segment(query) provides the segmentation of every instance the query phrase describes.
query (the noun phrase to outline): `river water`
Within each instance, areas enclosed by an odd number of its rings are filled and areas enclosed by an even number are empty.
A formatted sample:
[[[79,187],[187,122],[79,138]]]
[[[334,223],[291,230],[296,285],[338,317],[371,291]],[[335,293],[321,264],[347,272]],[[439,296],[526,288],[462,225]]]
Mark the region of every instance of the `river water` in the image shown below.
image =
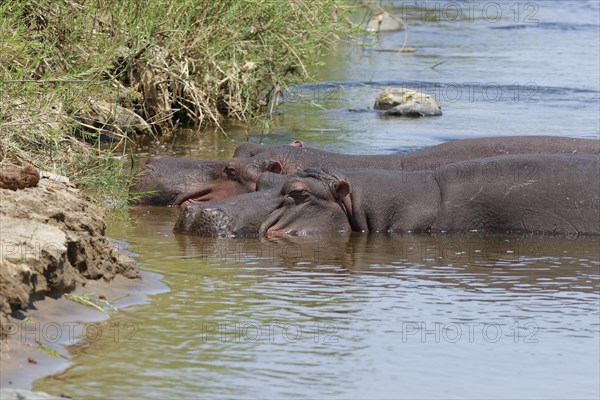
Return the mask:
[[[128,215],[114,216],[109,225],[110,236],[127,242],[143,268],[161,273],[172,291],[151,296],[150,304],[123,309],[103,324],[103,334],[70,347],[74,364],[62,373],[35,382],[34,389],[81,398],[433,398],[598,398],[600,394],[600,247],[597,240],[505,235],[363,236],[275,240],[243,239],[211,239],[173,235],[172,229],[177,209],[133,208]],[[342,44],[324,55],[325,65],[313,73],[318,83],[290,88],[267,132],[263,126],[227,126],[228,137],[210,130],[199,136],[183,131],[161,142],[140,145],[139,160],[157,153],[202,158],[227,158],[241,141],[283,142],[300,139],[310,146],[346,153],[386,153],[407,151],[459,138],[519,134],[541,134],[599,138],[599,5],[597,1],[566,1],[450,3],[427,1],[414,8],[397,1],[391,11],[407,20],[409,31],[382,34],[369,49],[361,50]],[[387,85],[415,88],[433,94],[443,107],[443,117],[427,119],[383,119],[370,109],[377,94]],[[405,41],[416,53],[387,52],[402,47]]]

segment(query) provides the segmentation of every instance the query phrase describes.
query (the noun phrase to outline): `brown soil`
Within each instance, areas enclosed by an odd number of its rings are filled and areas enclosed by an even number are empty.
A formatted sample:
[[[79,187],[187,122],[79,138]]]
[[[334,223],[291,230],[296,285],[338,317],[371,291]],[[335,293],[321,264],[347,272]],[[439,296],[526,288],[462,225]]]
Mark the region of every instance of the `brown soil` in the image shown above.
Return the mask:
[[[0,189],[6,189],[13,190],[23,189],[29,187],[35,187],[39,182],[40,176],[38,171],[30,165],[24,167],[20,167],[13,164],[2,164],[0,170]]]

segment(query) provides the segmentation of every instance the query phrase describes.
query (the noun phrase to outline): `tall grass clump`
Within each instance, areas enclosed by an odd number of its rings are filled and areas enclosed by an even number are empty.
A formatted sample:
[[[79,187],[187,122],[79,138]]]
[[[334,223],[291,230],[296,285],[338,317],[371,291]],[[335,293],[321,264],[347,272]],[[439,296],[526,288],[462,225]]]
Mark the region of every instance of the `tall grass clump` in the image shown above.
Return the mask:
[[[106,157],[107,147],[89,144],[107,138],[125,145],[136,134],[157,135],[170,132],[178,126],[219,126],[227,118],[247,121],[269,115],[281,90],[287,85],[308,78],[309,67],[319,61],[319,53],[334,39],[350,33],[344,3],[331,0],[71,0],[7,0],[0,3],[0,159],[31,163],[38,167],[67,175],[84,187],[107,188],[118,192],[118,185],[127,186],[127,178],[119,175],[119,167],[107,167],[106,163],[114,164],[114,157]],[[121,152],[118,159],[126,159]]]

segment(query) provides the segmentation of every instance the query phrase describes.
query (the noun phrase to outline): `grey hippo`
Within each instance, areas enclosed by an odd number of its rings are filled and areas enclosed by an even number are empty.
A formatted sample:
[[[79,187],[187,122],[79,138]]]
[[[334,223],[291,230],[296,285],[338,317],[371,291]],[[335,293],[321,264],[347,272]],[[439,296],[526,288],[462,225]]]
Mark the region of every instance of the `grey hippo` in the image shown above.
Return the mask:
[[[318,168],[285,177],[263,176],[258,181],[259,190],[265,180],[266,189],[217,202],[189,205],[182,210],[174,229],[178,233],[212,236],[261,236],[273,237],[360,232],[442,233],[447,232],[500,232],[572,235],[600,235],[600,161],[597,155],[522,154],[491,157],[453,163],[433,169],[407,172],[358,169]]]

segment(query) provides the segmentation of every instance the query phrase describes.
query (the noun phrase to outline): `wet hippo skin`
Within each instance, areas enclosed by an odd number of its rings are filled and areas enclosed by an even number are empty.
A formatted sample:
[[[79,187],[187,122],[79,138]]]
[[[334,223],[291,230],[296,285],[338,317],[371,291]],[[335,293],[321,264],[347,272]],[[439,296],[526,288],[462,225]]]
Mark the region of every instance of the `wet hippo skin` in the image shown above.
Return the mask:
[[[267,172],[289,174],[313,167],[361,168],[401,171],[412,171],[432,168],[454,162],[499,155],[548,153],[557,154],[600,154],[600,144],[597,140],[542,136],[510,136],[459,140],[408,153],[385,155],[349,155],[334,153],[303,147],[300,142],[294,142],[290,145],[259,145],[248,143],[239,146],[234,153],[235,157],[228,161],[180,161],[171,157],[156,158],[149,163],[147,169],[148,173],[139,180],[133,191],[140,192],[154,188],[157,192],[140,200],[141,205],[186,205],[192,202],[218,200],[244,193],[253,192],[256,188],[256,182],[262,173]]]
[[[287,177],[282,175],[267,172],[261,175],[257,182],[257,191],[229,198],[221,201],[199,202],[190,204],[182,208],[174,228],[174,233],[191,234],[212,237],[252,237],[257,236],[261,225],[271,210],[275,209],[279,203],[278,195]]]
[[[139,205],[148,205],[165,206],[178,204],[179,196],[200,182],[206,182],[206,189],[217,188],[224,188],[227,184],[227,178],[224,174],[224,170],[227,164],[227,160],[208,161],[166,156],[155,156],[145,165],[143,174],[135,180],[130,193],[146,193],[135,202]]]
[[[252,157],[262,152],[272,150],[276,150],[280,147],[285,145],[279,144],[259,144],[250,142],[246,142],[239,145],[234,152],[233,158],[244,157]],[[302,148],[303,144],[300,140],[295,140],[290,143],[286,145],[297,148]]]
[[[431,172],[421,171],[400,174],[381,171],[368,171],[362,170],[335,172],[324,170],[310,170],[285,183],[280,193],[283,200],[280,206],[261,226],[260,232],[267,236],[276,236],[345,230],[344,221],[339,222],[342,214],[352,230],[361,232],[464,232],[469,231],[542,233],[572,235],[600,233],[600,227],[598,203],[600,190],[599,157],[591,155],[574,156],[552,155],[516,155],[480,159],[448,165]],[[318,225],[323,218],[336,223]]]
[[[194,204],[181,213],[175,228],[176,232],[211,236],[262,235],[270,237],[357,232],[512,232],[567,235],[596,235],[600,233],[600,163],[597,155],[543,155],[500,156],[454,163],[432,170],[397,172],[357,169],[312,169],[288,177],[278,191],[276,185],[264,191],[243,195],[216,203]],[[219,215],[220,224],[216,230],[207,214]]]
[[[578,139],[562,137],[542,136],[508,136],[504,137],[496,137],[456,140],[408,153],[381,155],[350,155],[328,152],[311,148],[296,148],[287,146],[271,149],[248,158],[240,157],[239,163],[241,167],[247,169],[256,168],[261,172],[268,171],[286,174],[297,172],[314,167],[361,168],[388,170],[418,170],[434,168],[438,166],[461,161],[502,155],[521,154],[600,154],[600,141],[592,139]]]

